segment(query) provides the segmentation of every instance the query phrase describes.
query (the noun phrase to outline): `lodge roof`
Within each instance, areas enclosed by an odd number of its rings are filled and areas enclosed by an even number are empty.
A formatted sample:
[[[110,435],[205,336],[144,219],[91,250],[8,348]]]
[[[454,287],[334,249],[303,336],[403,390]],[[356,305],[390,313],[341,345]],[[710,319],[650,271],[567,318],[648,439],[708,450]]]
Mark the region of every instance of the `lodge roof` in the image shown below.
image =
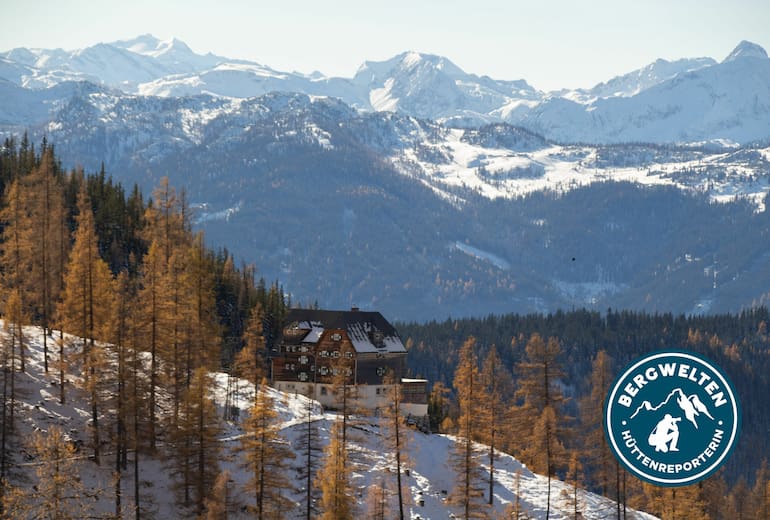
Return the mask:
[[[363,311],[354,308],[348,311],[304,309],[291,309],[286,317],[287,326],[283,331],[295,331],[294,335],[283,333],[278,342],[283,344],[318,343],[325,330],[341,330],[345,331],[357,353],[406,353],[406,350],[396,330],[379,312]]]

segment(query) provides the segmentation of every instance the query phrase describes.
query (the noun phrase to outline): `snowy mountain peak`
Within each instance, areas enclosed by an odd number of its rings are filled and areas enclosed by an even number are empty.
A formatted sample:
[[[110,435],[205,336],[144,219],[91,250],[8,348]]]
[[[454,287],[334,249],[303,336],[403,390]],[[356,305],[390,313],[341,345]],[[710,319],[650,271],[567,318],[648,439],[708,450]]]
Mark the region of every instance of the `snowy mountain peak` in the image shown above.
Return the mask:
[[[723,63],[729,62],[741,58],[754,58],[767,59],[768,55],[764,48],[757,44],[745,40],[740,42],[732,52],[725,59]]]

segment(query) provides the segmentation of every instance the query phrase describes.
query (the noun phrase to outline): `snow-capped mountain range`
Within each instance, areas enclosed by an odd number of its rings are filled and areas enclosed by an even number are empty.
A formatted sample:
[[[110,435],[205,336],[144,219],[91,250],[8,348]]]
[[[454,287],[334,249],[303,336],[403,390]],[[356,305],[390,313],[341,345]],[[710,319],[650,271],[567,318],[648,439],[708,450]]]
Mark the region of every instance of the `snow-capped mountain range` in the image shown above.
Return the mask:
[[[643,68],[609,80],[590,89],[542,93],[524,80],[503,81],[467,73],[444,57],[408,51],[385,61],[364,63],[353,78],[336,78],[317,73],[309,74],[277,71],[266,65],[209,54],[197,54],[179,40],[162,41],[148,34],[131,40],[103,43],[76,51],[19,48],[0,53],[0,77],[22,88],[47,90],[68,81],[87,81],[134,95],[172,97],[206,94],[225,97],[251,98],[275,91],[295,92],[315,96],[334,97],[361,111],[389,111],[459,126],[477,126],[484,123],[505,122],[526,128],[560,142],[606,143],[633,142],[676,143],[718,140],[745,143],[770,139],[770,60],[762,47],[744,40],[721,63],[709,58],[683,59],[671,62],[661,59]],[[7,118],[6,107],[0,105],[0,118]]]
[[[744,41],[721,63],[707,58],[656,63],[585,90],[542,93],[523,80],[501,81],[466,73],[443,57],[407,52],[383,62],[366,62],[352,79],[281,72],[259,64],[192,52],[184,43],[145,36],[77,51],[16,49],[0,54],[0,137],[28,135],[32,144],[48,138],[66,168],[81,166],[89,173],[104,168],[126,187],[136,183],[148,194],[164,175],[194,202],[196,223],[212,242],[259,266],[261,275],[284,282],[300,302],[320,298],[327,307],[369,306],[404,320],[496,312],[542,312],[565,307],[624,307],[683,312],[734,311],[765,299],[767,257],[764,212],[770,185],[770,60],[762,48]],[[712,202],[739,202],[722,208]]]

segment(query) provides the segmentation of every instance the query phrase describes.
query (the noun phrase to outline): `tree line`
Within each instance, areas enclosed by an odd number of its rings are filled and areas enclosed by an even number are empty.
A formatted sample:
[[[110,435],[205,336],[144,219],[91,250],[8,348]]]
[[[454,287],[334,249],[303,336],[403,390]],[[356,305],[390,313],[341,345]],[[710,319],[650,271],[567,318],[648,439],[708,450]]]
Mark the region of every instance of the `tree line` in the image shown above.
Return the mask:
[[[60,404],[68,403],[72,392],[86,392],[89,412],[87,449],[96,465],[113,464],[115,517],[123,517],[128,510],[138,519],[149,506],[143,503],[139,475],[142,458],[163,454],[174,480],[180,505],[203,515],[218,477],[218,434],[221,423],[210,396],[212,372],[223,369],[235,376],[238,352],[247,352],[254,335],[271,337],[280,326],[288,305],[278,283],[266,287],[264,280],[256,281],[253,266],[236,267],[230,253],[208,249],[201,233],[192,232],[191,215],[185,196],[163,180],[146,202],[137,186],[128,194],[102,171],[88,176],[81,170],[63,171],[53,148],[44,141],[38,150],[24,137],[19,143],[7,138],[0,154],[0,185],[4,191],[0,212],[0,307],[4,321],[0,348],[2,421],[0,427],[0,513],[13,517],[39,514],[18,508],[53,508],[52,518],[83,517],[67,509],[83,507],[86,490],[72,488],[75,482],[65,463],[73,449],[67,434],[54,427],[27,443],[19,437],[20,397],[17,392],[28,363],[26,324],[42,327],[43,366]],[[33,492],[17,485],[19,448],[35,454],[38,460],[56,460],[56,464],[40,464],[53,491],[36,486]],[[133,492],[123,480],[130,462],[133,466]]]
[[[770,507],[770,476],[767,469],[766,433],[770,427],[770,410],[762,398],[769,391],[770,339],[767,334],[768,310],[759,307],[736,315],[691,316],[656,315],[610,310],[605,314],[586,311],[559,312],[551,315],[510,315],[397,325],[409,348],[408,362],[412,373],[435,381],[429,399],[430,422],[435,430],[458,434],[462,440],[462,454],[455,462],[462,480],[460,501],[466,508],[466,518],[485,517],[484,506],[493,503],[495,451],[511,453],[536,472],[568,482],[575,487],[569,503],[576,519],[582,507],[579,488],[585,488],[612,498],[618,505],[612,517],[627,518],[629,508],[643,510],[667,519],[735,518],[754,519],[766,518]],[[701,353],[723,367],[735,385],[743,406],[743,427],[737,447],[723,470],[694,486],[669,489],[652,486],[627,473],[610,453],[602,426],[602,406],[614,377],[633,359],[648,352],[667,348],[684,349]],[[513,518],[527,517],[515,504],[510,511]],[[471,441],[484,442],[486,453],[478,452]],[[549,506],[554,502],[548,485]]]
[[[300,518],[352,519],[362,512],[351,475],[359,460],[350,454],[357,395],[340,370],[332,391],[341,393],[343,403],[327,444],[322,444],[320,410],[307,399],[307,412],[292,446],[282,432],[274,396],[267,386],[265,352],[277,338],[291,302],[277,282],[268,287],[263,279],[256,281],[254,266],[236,267],[228,251],[211,251],[200,233],[193,233],[187,197],[163,179],[146,202],[137,186],[128,194],[102,171],[92,175],[62,169],[51,146],[44,142],[39,152],[24,138],[19,144],[7,139],[0,155],[0,183],[4,188],[0,214],[0,307],[5,326],[0,336],[2,430],[0,452],[0,518],[151,518],[156,506],[140,477],[144,463],[161,460],[172,481],[179,515],[219,520],[237,511],[260,519],[283,518],[297,505],[289,499],[292,493],[304,495]],[[43,372],[50,375],[58,403],[88,402],[88,440],[81,445],[57,424],[35,433],[30,440],[21,438],[21,400],[16,388],[28,370],[28,324],[42,327]],[[400,385],[391,380],[391,406],[384,407],[380,425],[385,439],[396,469],[394,480],[383,477],[366,497],[374,518],[403,517],[408,496],[401,482],[409,433],[399,410]],[[90,488],[79,478],[84,452],[95,465],[111,469],[112,484]],[[230,475],[220,467],[232,455],[251,477],[245,484],[246,503],[233,497]],[[217,411],[212,395],[215,371],[227,372],[224,413]],[[239,423],[243,433],[233,449],[222,443],[224,421]],[[98,513],[93,504],[112,498],[113,513]],[[252,396],[245,418],[241,418],[237,397]],[[31,462],[35,469],[32,487],[23,468]],[[303,490],[293,487],[297,480],[305,482]]]

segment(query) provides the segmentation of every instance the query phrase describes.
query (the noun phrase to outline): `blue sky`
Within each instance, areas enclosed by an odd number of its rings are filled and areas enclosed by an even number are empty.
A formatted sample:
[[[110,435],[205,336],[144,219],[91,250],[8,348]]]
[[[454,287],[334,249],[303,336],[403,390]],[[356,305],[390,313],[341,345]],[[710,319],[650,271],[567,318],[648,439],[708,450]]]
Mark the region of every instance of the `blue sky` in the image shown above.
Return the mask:
[[[320,71],[327,75],[352,76],[364,60],[383,60],[408,49],[446,56],[466,71],[501,79],[525,79],[538,89],[588,87],[659,59],[708,56],[721,60],[744,38],[770,49],[770,3],[766,0],[602,0],[587,2],[563,0],[494,1],[412,0],[318,2],[307,0],[262,1],[236,0],[203,1],[195,0],[101,0],[36,0],[32,3],[4,0],[0,6],[0,51],[20,46],[73,49],[150,33],[162,39],[180,38],[194,50],[256,61],[280,70]]]

